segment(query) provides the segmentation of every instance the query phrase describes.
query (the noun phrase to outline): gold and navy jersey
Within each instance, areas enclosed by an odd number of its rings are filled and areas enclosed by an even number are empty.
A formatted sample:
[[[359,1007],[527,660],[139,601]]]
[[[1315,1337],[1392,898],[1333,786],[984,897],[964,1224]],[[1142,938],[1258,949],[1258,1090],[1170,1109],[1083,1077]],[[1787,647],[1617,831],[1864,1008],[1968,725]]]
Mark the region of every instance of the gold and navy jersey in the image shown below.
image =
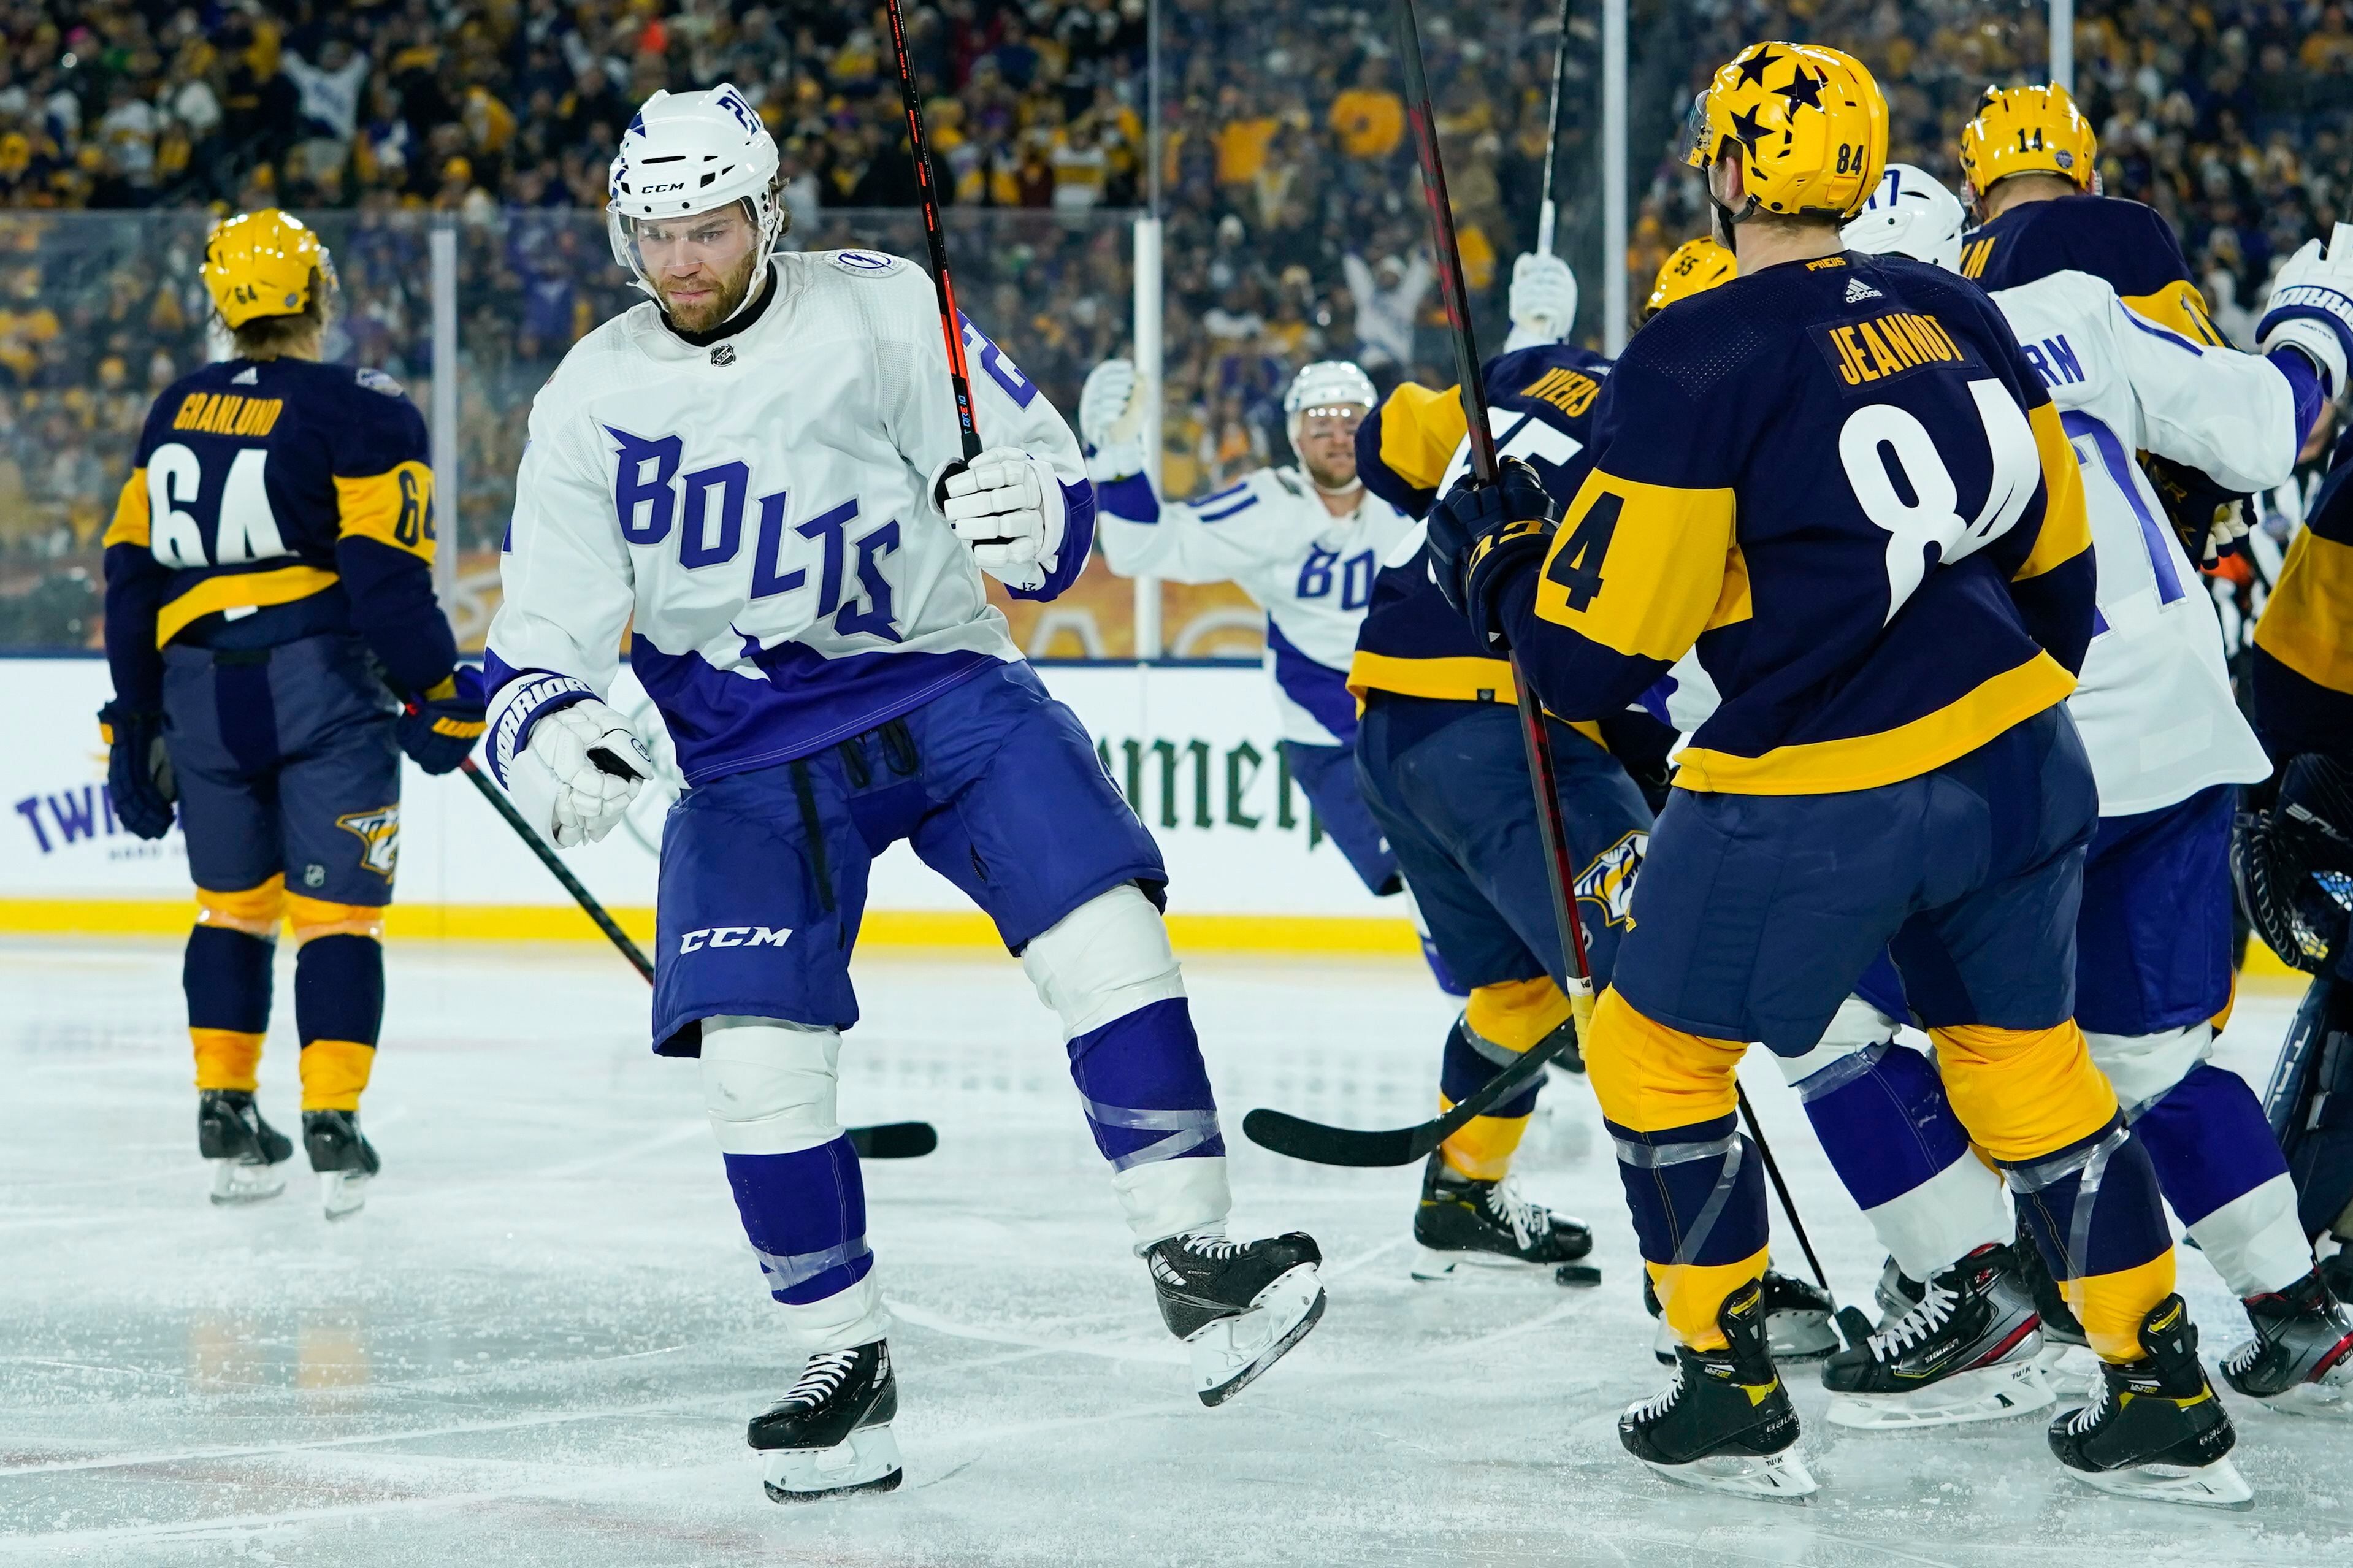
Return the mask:
[[[1505,626],[1546,705],[1567,718],[1592,718],[1624,706],[1693,647],[1723,700],[1679,756],[1678,785],[1697,791],[1801,795],[1862,789],[1923,774],[2068,696],[2094,629],[2093,555],[2078,466],[2055,409],[2000,313],[1975,286],[1922,263],[1852,253],[1770,267],[1682,302],[1638,332],[1609,379],[1585,476],[1544,563],[1506,595]]]
[[[432,594],[433,484],[425,422],[396,382],[377,371],[292,359],[212,363],[173,384],[152,407],[106,538],[107,647],[119,696],[151,703],[160,691],[160,648],[176,640],[203,647],[254,648],[327,632],[360,633],[401,691],[425,691],[450,673],[456,643]]]
[[[2082,271],[2109,283],[2132,310],[2202,343],[2226,347],[2226,338],[2213,326],[2173,229],[2155,209],[2124,198],[2073,195],[2016,205],[1963,237],[1961,271],[1989,291],[2014,288],[2064,270]]]
[[[2313,503],[2306,527],[2295,535],[2255,629],[2252,682],[2256,729],[2275,764],[2306,752],[2320,752],[2353,765],[2353,429],[2336,447],[2329,473]]]
[[[1359,632],[1348,688],[1360,700],[1375,689],[1421,698],[1514,703],[1517,697],[1507,661],[1484,646],[1445,600],[1429,575],[1427,552],[1415,533],[1410,558],[1385,564]],[[1582,478],[1584,453],[1611,362],[1577,346],[1543,345],[1498,356],[1486,363],[1484,377],[1499,453],[1525,458],[1564,504]],[[1360,424],[1356,437],[1358,473],[1372,492],[1414,519],[1423,517],[1442,487],[1452,482],[1463,450],[1466,425],[1458,387],[1436,391],[1406,382]]]

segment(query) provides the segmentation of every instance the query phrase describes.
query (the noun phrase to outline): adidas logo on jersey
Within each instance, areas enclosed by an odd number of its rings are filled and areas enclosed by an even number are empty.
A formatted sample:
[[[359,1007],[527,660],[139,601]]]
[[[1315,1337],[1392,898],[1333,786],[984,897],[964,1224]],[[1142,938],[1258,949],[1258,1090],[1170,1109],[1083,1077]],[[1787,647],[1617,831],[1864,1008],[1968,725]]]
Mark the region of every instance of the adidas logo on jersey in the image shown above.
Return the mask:
[[[231,378],[231,384],[245,385],[257,385],[259,381],[258,367],[249,366]]]
[[[1844,296],[1845,302],[1851,304],[1864,300],[1882,299],[1883,295],[1861,277],[1851,279]]]

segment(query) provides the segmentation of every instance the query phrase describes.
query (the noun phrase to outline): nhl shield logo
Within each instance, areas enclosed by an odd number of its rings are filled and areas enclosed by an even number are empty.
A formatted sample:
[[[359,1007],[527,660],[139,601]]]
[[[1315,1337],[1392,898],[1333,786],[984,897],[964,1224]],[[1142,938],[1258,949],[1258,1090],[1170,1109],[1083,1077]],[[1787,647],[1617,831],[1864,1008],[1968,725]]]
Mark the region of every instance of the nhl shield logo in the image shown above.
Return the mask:
[[[1599,905],[1608,924],[1631,928],[1630,898],[1635,879],[1647,849],[1648,833],[1631,830],[1577,875],[1574,890],[1578,900]]]
[[[710,362],[712,365],[723,367],[734,364],[736,357],[734,347],[729,343],[722,343],[713,347],[710,353]]]
[[[359,837],[363,842],[362,865],[389,881],[393,878],[396,862],[399,809],[396,804],[375,809],[347,814],[337,818],[337,825]]]

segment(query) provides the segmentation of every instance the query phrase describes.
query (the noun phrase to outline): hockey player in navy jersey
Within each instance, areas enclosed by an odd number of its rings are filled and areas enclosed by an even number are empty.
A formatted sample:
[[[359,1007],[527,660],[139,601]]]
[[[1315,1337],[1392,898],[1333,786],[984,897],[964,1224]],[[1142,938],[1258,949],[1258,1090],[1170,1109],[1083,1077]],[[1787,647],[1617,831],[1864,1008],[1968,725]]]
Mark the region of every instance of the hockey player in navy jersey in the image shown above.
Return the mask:
[[[2284,483],[2330,390],[2343,384],[2353,340],[2353,228],[2329,255],[2315,240],[2284,267],[2263,322],[2264,358],[2192,340],[2138,315],[2104,280],[2070,268],[1991,293],[2054,404],[2082,468],[2097,566],[2099,613],[2076,689],[2068,700],[2098,783],[2101,821],[2087,856],[2077,936],[2075,1018],[2191,1237],[2246,1306],[2256,1336],[2222,1359],[2223,1376],[2241,1393],[2278,1402],[2337,1405],[2353,1379],[2353,1320],[2319,1275],[2270,1125],[2247,1082],[2207,1060],[2232,999],[2230,837],[2237,786],[2266,780],[2271,765],[2232,698],[2212,603],[2179,541],[2159,523],[2158,494],[2131,454],[2149,451],[2245,493]],[[1871,206],[1843,232],[1853,250],[1900,254],[1955,270],[1964,247],[1960,203],[1923,170],[1892,164]]]
[[[1988,89],[1960,135],[1958,159],[1978,222],[1963,237],[1959,271],[1989,290],[2011,288],[2063,269],[2086,273],[2110,283],[2128,309],[2203,345],[2222,345],[2172,228],[2156,210],[2141,203],[2095,194],[2097,135],[2065,88],[2053,84]]]
[[[606,703],[627,627],[635,671],[664,717],[688,787],[669,815],[661,848],[652,1042],[660,1054],[700,1058],[707,1106],[742,1221],[791,1342],[809,1356],[801,1378],[747,1430],[777,1500],[898,1485],[897,1386],[856,1155],[836,1113],[836,1065],[859,1010],[848,972],[874,857],[900,839],[987,911],[1060,1023],[1076,1089],[1168,1328],[1190,1345],[1197,1393],[1209,1405],[1233,1395],[1309,1331],[1324,1307],[1314,1242],[1300,1232],[1254,1243],[1228,1239],[1224,1141],[1158,902],[1167,876],[1155,846],[1106,777],[1078,720],[1044,690],[984,595],[984,572],[1018,596],[1050,600],[1077,577],[1091,544],[1095,503],[1072,434],[1007,353],[964,321],[982,453],[965,462],[932,282],[910,261],[867,250],[775,254],[785,222],[776,144],[741,94],[729,86],[648,100],[611,165],[613,254],[651,298],[583,338],[535,399],[489,651],[492,767],[525,813],[564,845],[598,839],[617,822],[650,769],[627,721]]]
[[[2150,1163],[2073,1023],[2073,916],[2097,807],[2091,769],[2063,706],[2094,628],[2094,569],[2080,475],[2055,409],[2006,325],[1980,294],[1921,264],[1848,255],[1838,232],[1878,185],[1886,150],[1886,104],[1866,69],[1836,49],[1770,42],[1724,65],[1693,105],[1689,151],[1743,275],[1651,322],[1614,368],[1585,480],[1563,517],[1525,467],[1450,492],[1430,519],[1438,581],[1480,635],[1512,647],[1551,709],[1571,718],[1614,711],[1695,647],[1723,700],[1679,755],[1674,792],[1655,829],[1610,989],[1597,1002],[1587,1055],[1649,1268],[1682,1342],[1676,1384],[1621,1418],[1627,1448],[1671,1479],[1776,1496],[1812,1489],[1795,1448],[1798,1421],[1759,1331],[1765,1226],[1762,1183],[1734,1118],[1735,1067],[1748,1040],[1789,1056],[1810,1049],[1881,949],[1890,948],[1961,1123],[2007,1174],[2037,1245],[2070,1292],[2104,1373],[2093,1403],[2053,1422],[2050,1447],[2073,1475],[2111,1490],[2211,1503],[2244,1500],[2229,1422],[2200,1367]]]
[[[1958,158],[1978,225],[1965,236],[1960,270],[1989,290],[2010,289],[2066,269],[2107,281],[2132,311],[2203,346],[2230,346],[2212,321],[2173,229],[2160,214],[2144,204],[2098,193],[2096,135],[2065,88],[2051,84],[1988,89],[1959,137]],[[2168,512],[2188,535],[2193,555],[2207,564],[2247,532],[2253,521],[2245,499],[2187,466],[2152,455],[2146,459]]]
[[[1354,759],[1355,782],[1398,856],[1440,958],[1469,993],[1441,1049],[1440,1110],[1474,1092],[1521,1054],[1568,1025],[1568,1004],[1554,973],[1559,961],[1507,665],[1476,645],[1428,582],[1418,527],[1389,557],[1374,588],[1345,679],[1351,702],[1364,704]],[[1429,1156],[1414,1221],[1417,1279],[1445,1281],[1498,1269],[1551,1270],[1590,1251],[1590,1227],[1521,1196],[1508,1173],[1540,1091],[1536,1085],[1465,1126]],[[1500,440],[1553,468],[1567,466],[1579,447],[1609,362],[1531,327],[1565,334],[1576,315],[1573,277],[1556,258],[1524,257],[1514,271],[1514,337],[1543,341],[1489,362]],[[1623,894],[1650,825],[1649,806],[1592,725],[1554,736],[1562,799],[1590,887],[1584,909],[1598,974],[1604,973],[1623,920]],[[1383,502],[1418,520],[1456,455],[1465,428],[1459,395],[1404,383],[1355,430],[1356,470]],[[1810,1329],[1826,1334],[1826,1312],[1810,1312]]]
[[[331,1219],[357,1210],[380,1163],[357,1119],[375,1054],[384,1003],[382,931],[396,866],[401,752],[433,774],[457,768],[485,728],[478,678],[458,665],[455,640],[433,594],[434,495],[425,423],[395,381],[377,371],[319,363],[335,274],[318,237],[289,215],[269,209],[229,217],[210,233],[201,275],[235,353],[171,385],[151,409],[106,537],[106,647],[115,696],[102,712],[113,811],[135,835],[160,839],[179,815],[199,909],[183,967],[199,1096],[198,1134],[216,1204],[251,1201],[281,1192],[291,1146],[254,1103],[280,925],[293,929],[303,1141]]]
[[[1562,950],[1549,900],[1509,665],[1472,635],[1435,586],[1419,530],[1381,573],[1347,679],[1365,710],[1356,762],[1364,792],[1415,885],[1431,888],[1425,916],[1442,957],[1472,991],[1442,1048],[1439,1105],[1447,1110],[1567,1023],[1568,1005],[1556,972]],[[1607,984],[1642,856],[1671,733],[1654,697],[1595,723],[1553,723],[1550,739],[1594,977]],[[1590,1250],[1590,1228],[1521,1197],[1508,1173],[1540,1091],[1536,1087],[1472,1121],[1429,1157],[1415,1219],[1416,1278],[1435,1280],[1535,1266],[1546,1270]],[[1611,362],[1558,338],[1577,316],[1573,279],[1557,258],[1525,256],[1514,271],[1512,349],[1488,362],[1485,374],[1498,443],[1564,495],[1572,494]],[[1438,391],[1403,383],[1357,431],[1357,466],[1371,489],[1418,517],[1467,462],[1463,407],[1456,388]],[[1814,1288],[1771,1271],[1765,1278],[1768,1332],[1777,1356],[1813,1359],[1833,1348],[1829,1300]],[[1729,258],[1684,246],[1662,271],[1647,308],[1653,312],[1729,275]]]
[[[1092,371],[1081,394],[1080,426],[1098,500],[1099,538],[1114,572],[1185,583],[1235,582],[1266,611],[1265,661],[1282,728],[1281,751],[1332,838],[1369,891],[1387,897],[1405,890],[1396,860],[1357,793],[1351,756],[1357,715],[1345,684],[1347,661],[1380,562],[1413,523],[1364,487],[1356,472],[1354,432],[1377,398],[1370,379],[1353,363],[1326,361],[1303,366],[1283,397],[1287,433],[1300,463],[1253,471],[1231,486],[1193,502],[1162,503],[1144,466],[1144,413],[1133,363],[1114,358]]]

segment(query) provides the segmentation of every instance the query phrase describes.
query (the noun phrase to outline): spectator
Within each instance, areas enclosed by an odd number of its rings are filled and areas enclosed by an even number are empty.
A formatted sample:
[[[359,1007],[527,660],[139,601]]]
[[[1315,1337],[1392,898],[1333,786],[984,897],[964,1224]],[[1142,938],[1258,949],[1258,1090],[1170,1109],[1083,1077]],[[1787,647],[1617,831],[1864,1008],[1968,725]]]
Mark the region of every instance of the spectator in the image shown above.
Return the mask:
[[[1390,254],[1371,266],[1353,251],[1344,258],[1345,276],[1354,302],[1358,339],[1357,357],[1367,366],[1406,367],[1414,363],[1414,331],[1421,302],[1435,279],[1432,265],[1425,253],[1417,249],[1409,262]]]
[[[1356,73],[1356,85],[1335,96],[1327,119],[1344,153],[1357,159],[1385,159],[1398,147],[1406,127],[1403,101],[1387,86],[1385,63],[1376,58],[1366,60]]]

